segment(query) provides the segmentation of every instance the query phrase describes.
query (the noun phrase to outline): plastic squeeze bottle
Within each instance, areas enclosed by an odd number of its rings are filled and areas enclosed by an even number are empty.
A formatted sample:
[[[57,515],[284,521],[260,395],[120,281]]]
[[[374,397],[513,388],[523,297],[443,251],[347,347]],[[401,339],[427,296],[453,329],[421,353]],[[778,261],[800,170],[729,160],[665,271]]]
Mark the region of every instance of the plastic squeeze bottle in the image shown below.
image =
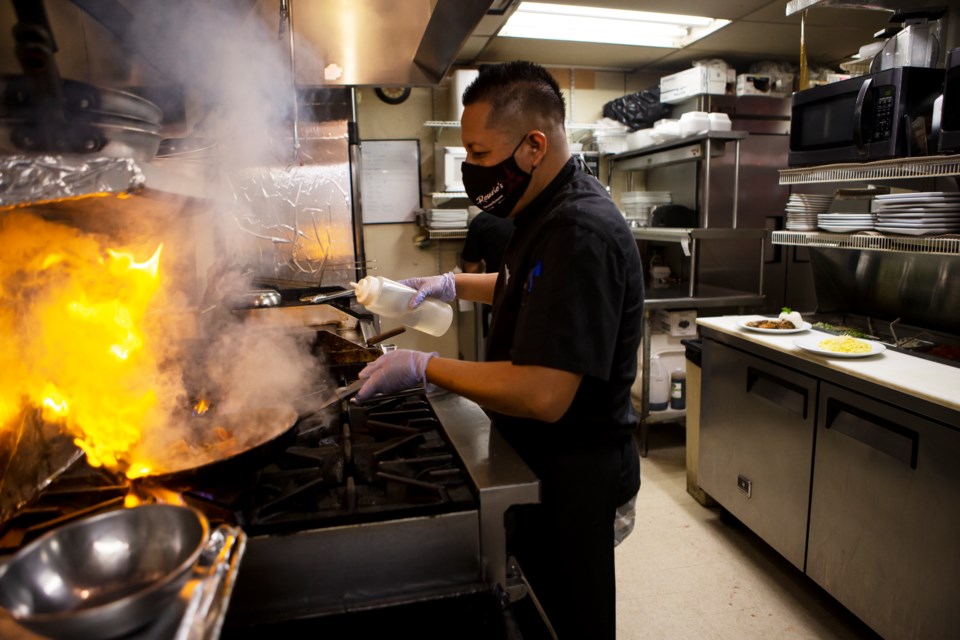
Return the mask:
[[[453,317],[453,311],[450,305],[428,296],[417,309],[410,309],[409,302],[417,291],[412,288],[380,276],[367,276],[355,284],[357,302],[372,312],[398,321],[408,327],[436,336],[442,336],[450,327]]]

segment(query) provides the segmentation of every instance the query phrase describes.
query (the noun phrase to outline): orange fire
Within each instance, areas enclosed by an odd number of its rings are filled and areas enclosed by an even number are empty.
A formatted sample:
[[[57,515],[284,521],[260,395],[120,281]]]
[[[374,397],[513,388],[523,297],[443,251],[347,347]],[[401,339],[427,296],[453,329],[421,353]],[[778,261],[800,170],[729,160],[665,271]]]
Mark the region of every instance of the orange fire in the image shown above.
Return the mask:
[[[177,505],[186,505],[185,501],[180,493],[156,486],[132,483],[129,491],[124,498],[124,507],[131,508],[144,504],[155,503]]]
[[[0,393],[0,429],[12,423],[25,406],[41,407],[44,420],[62,425],[84,451],[90,464],[122,470],[130,477],[147,474],[151,468],[151,460],[136,448],[146,430],[162,426],[179,397],[178,380],[162,367],[165,339],[162,314],[165,292],[160,266],[162,246],[105,248],[97,238],[73,228],[48,222],[26,212],[11,212],[0,218],[0,245],[4,254],[0,264]]]

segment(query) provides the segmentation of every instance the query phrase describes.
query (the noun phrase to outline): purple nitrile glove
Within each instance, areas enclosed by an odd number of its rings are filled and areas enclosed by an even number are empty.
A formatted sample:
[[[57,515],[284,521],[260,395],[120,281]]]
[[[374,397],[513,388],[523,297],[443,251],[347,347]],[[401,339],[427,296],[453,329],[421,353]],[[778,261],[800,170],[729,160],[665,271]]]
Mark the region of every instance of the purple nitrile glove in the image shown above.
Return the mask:
[[[426,386],[426,369],[428,361],[439,354],[435,352],[429,353],[403,349],[399,349],[386,353],[360,371],[359,378],[366,380],[356,396],[358,401],[365,401],[377,394],[388,394],[408,389]]]
[[[417,308],[427,296],[433,297],[445,302],[450,302],[456,298],[455,274],[451,271],[442,275],[425,277],[418,277],[401,280],[398,282],[417,290],[417,294],[412,297],[409,304],[410,308]]]

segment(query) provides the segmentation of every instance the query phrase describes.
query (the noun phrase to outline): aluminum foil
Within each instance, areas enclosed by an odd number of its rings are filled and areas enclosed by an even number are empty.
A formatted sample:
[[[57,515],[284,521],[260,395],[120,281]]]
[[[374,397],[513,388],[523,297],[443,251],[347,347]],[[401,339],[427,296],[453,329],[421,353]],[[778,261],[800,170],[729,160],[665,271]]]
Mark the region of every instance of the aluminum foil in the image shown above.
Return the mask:
[[[243,240],[240,253],[245,256],[246,262],[259,276],[328,285],[345,284],[355,278],[357,262],[354,249],[354,236],[348,163],[338,162],[329,164],[280,167],[264,167],[227,174],[236,205],[233,213]]]
[[[145,178],[138,164],[130,158],[89,157],[53,155],[40,155],[34,156],[17,155],[13,156],[0,156],[0,208],[9,208],[84,198],[94,196],[127,194],[139,192],[144,187]]]

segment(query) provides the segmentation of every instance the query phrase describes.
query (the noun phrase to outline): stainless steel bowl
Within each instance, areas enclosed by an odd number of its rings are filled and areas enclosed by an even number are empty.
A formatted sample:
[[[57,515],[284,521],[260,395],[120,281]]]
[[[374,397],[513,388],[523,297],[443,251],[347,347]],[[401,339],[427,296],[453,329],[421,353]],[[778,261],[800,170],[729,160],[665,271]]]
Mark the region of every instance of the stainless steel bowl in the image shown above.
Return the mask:
[[[150,623],[173,602],[188,579],[208,537],[208,524],[203,515],[191,508],[171,505],[153,504],[113,511],[77,521],[49,532],[18,552],[0,571],[0,603],[18,623],[34,632],[53,638],[76,639],[101,639],[121,636]]]

